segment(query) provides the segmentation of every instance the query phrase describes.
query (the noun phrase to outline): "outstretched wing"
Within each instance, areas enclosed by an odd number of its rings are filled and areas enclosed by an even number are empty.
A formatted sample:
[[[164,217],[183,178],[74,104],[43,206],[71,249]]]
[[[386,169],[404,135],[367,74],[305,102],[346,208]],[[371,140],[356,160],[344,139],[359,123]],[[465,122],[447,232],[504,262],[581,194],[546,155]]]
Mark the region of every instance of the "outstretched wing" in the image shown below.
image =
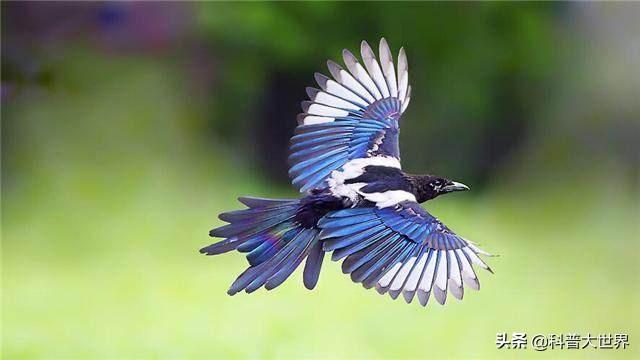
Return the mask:
[[[365,288],[375,287],[382,294],[388,292],[394,300],[401,291],[407,302],[411,302],[417,291],[419,302],[425,307],[432,292],[440,305],[446,302],[447,288],[458,300],[463,298],[463,284],[474,289],[479,290],[479,282],[471,264],[492,271],[480,258],[479,254],[489,255],[453,232],[415,202],[406,201],[393,208],[355,208],[342,210],[330,213],[321,220],[319,225],[322,229],[320,235],[325,251],[333,251],[332,260],[338,260],[346,257],[342,264],[342,272],[351,274],[352,281],[362,283]]]
[[[289,172],[293,184],[303,192],[318,188],[326,188],[326,181],[331,172],[340,169],[351,160],[360,158],[391,157],[400,160],[398,141],[398,120],[409,103],[411,89],[408,85],[408,67],[405,53],[402,47],[399,52],[397,74],[394,68],[391,52],[384,37],[379,44],[380,64],[376,59],[375,54],[367,42],[363,41],[361,45],[361,51],[364,67],[350,51],[343,49],[343,56],[347,71],[330,59],[327,64],[333,80],[317,72],[314,77],[321,89],[306,88],[310,100],[302,103],[303,113],[298,116],[298,126],[291,140],[289,161],[291,166]]]

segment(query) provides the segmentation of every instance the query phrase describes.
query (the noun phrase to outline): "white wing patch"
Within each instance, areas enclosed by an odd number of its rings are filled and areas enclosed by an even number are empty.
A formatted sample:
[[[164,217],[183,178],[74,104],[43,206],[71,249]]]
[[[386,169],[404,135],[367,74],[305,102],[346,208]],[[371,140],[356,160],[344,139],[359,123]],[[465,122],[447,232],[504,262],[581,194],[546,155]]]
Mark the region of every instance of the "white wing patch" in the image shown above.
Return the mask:
[[[304,126],[305,125],[309,125],[325,123],[334,121],[334,118],[318,116],[306,116],[303,121]]]
[[[315,78],[322,91],[313,88],[307,89],[310,100],[325,107],[312,106],[308,109],[304,109],[299,120],[300,124],[308,125],[334,121],[337,118],[346,117],[349,111],[365,111],[369,105],[380,99],[391,97],[398,98],[401,104],[401,112],[405,111],[409,103],[410,97],[410,87],[408,83],[408,65],[405,50],[401,48],[398,55],[397,74],[394,68],[393,57],[387,42],[383,37],[379,44],[379,55],[378,60],[371,47],[365,40],[361,44],[362,63],[348,50],[343,50],[343,60],[346,66],[346,70],[336,63],[330,60],[326,64],[334,80],[320,74],[316,73]]]
[[[386,39],[382,38],[380,42],[379,47],[380,62],[388,87],[391,97],[398,97],[398,85],[396,79],[392,55]]]
[[[330,117],[343,117],[348,116],[349,112],[345,110],[340,109],[328,106],[321,104],[313,103],[304,111],[310,115],[316,115]]]
[[[348,50],[344,48],[343,53],[343,59],[348,69],[351,73],[368,91],[376,100],[382,99],[382,95],[376,86],[371,77],[367,72],[364,67],[360,64],[355,56]]]
[[[385,192],[373,193],[364,193],[360,191],[357,192],[367,200],[374,202],[378,208],[383,208],[393,206],[403,201],[408,201],[417,202],[416,198],[412,193],[402,190],[389,190]]]
[[[375,55],[369,44],[365,40],[361,44],[361,53],[365,66],[372,78],[375,84],[382,94],[382,98],[386,98],[390,96],[389,88],[387,88],[387,84],[381,69],[379,65]]]
[[[320,92],[313,88],[308,88],[308,94],[311,100],[317,103],[326,105],[331,106],[337,108],[351,110],[359,110],[359,107],[347,101],[333,95],[324,92]]]
[[[404,48],[401,48],[399,52],[397,74],[398,72],[398,96],[401,102],[404,104],[408,90],[408,64]]]
[[[490,271],[489,267],[477,256],[477,253],[490,255],[471,244],[460,249],[450,250],[431,249],[418,257],[414,256],[408,259],[403,263],[397,263],[386,272],[376,284],[376,290],[382,294],[388,292],[394,300],[401,291],[407,303],[412,301],[417,292],[419,302],[425,307],[427,304],[432,293],[439,304],[445,305],[447,291],[460,301],[463,297],[464,293],[463,285],[475,290],[479,290],[479,282],[472,266],[474,264]]]

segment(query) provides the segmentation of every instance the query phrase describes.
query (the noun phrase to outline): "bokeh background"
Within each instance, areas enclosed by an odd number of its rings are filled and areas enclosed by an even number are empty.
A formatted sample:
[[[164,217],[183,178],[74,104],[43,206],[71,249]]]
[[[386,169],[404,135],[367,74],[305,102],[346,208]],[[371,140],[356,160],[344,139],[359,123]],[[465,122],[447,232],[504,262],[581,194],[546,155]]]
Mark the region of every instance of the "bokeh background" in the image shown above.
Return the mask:
[[[152,2],[66,3],[2,2],[2,354],[5,359],[246,358],[487,358],[540,357],[638,358],[640,343],[640,225],[640,3],[165,3]],[[432,172],[470,184],[473,192],[438,198],[425,206],[459,233],[501,256],[488,259],[496,274],[480,273],[482,291],[468,292],[461,303],[451,297],[446,306],[405,304],[352,284],[335,263],[326,262],[316,291],[304,290],[299,271],[277,290],[226,296],[227,287],[246,266],[244,257],[236,254],[202,257],[196,250],[210,243],[207,230],[220,224],[217,213],[239,207],[236,196],[296,197],[286,177],[286,149],[306,87],[313,85],[313,71],[324,71],[326,58],[338,59],[342,48],[357,50],[361,39],[374,43],[385,35],[395,52],[403,45],[408,52],[413,98],[402,122],[401,143],[404,167],[414,173]],[[629,333],[631,346],[626,350],[496,350],[497,333]]]

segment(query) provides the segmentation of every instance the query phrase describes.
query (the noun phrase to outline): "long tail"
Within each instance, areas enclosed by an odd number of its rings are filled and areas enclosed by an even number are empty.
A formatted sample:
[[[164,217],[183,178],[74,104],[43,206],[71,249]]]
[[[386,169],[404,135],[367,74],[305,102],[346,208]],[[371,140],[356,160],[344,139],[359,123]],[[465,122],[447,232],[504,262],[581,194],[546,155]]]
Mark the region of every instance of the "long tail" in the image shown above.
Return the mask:
[[[230,224],[211,230],[210,236],[226,239],[200,249],[200,252],[207,255],[214,255],[236,250],[248,253],[247,258],[250,265],[235,281],[227,292],[230,296],[244,289],[248,294],[263,286],[269,291],[285,281],[306,257],[303,279],[306,288],[313,289],[317,283],[324,255],[321,244],[318,238],[319,230],[315,228],[305,228],[296,221],[296,216],[302,205],[300,200],[282,200],[248,197],[239,197],[239,201],[248,207],[247,209],[222,213],[218,218]]]

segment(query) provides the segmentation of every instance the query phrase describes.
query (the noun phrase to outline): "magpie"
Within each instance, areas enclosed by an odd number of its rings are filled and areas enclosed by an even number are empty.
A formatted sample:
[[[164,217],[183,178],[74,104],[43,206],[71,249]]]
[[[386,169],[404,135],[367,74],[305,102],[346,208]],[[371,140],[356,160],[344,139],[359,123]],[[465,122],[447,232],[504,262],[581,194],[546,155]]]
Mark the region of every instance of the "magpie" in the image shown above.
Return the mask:
[[[492,271],[479,255],[490,255],[455,233],[423,208],[420,204],[447,193],[470,190],[466,185],[436,175],[414,175],[406,173],[401,168],[398,138],[400,118],[408,106],[411,96],[411,87],[408,83],[408,64],[404,47],[399,50],[396,69],[388,43],[382,38],[379,44],[379,61],[367,41],[361,43],[362,63],[346,48],[342,54],[346,69],[330,60],[326,63],[331,77],[316,73],[315,78],[319,88],[308,87],[306,91],[310,100],[302,102],[302,113],[297,116],[298,125],[290,141],[289,172],[293,184],[304,196],[299,199],[271,199],[255,197],[242,197],[238,199],[247,208],[220,214],[219,218],[229,224],[211,230],[210,236],[224,239],[199,250],[203,254],[214,255],[236,250],[246,254],[249,266],[231,285],[228,294],[233,295],[243,290],[250,293],[262,287],[270,290],[282,284],[304,260],[303,282],[306,288],[313,289],[317,284],[325,253],[331,252],[332,261],[342,260],[342,271],[367,289],[374,288],[381,294],[387,293],[395,300],[401,292],[409,304],[416,295],[421,305],[426,306],[431,294],[443,306],[449,291],[457,300],[463,297],[463,285],[478,291],[479,282],[473,266]]]

